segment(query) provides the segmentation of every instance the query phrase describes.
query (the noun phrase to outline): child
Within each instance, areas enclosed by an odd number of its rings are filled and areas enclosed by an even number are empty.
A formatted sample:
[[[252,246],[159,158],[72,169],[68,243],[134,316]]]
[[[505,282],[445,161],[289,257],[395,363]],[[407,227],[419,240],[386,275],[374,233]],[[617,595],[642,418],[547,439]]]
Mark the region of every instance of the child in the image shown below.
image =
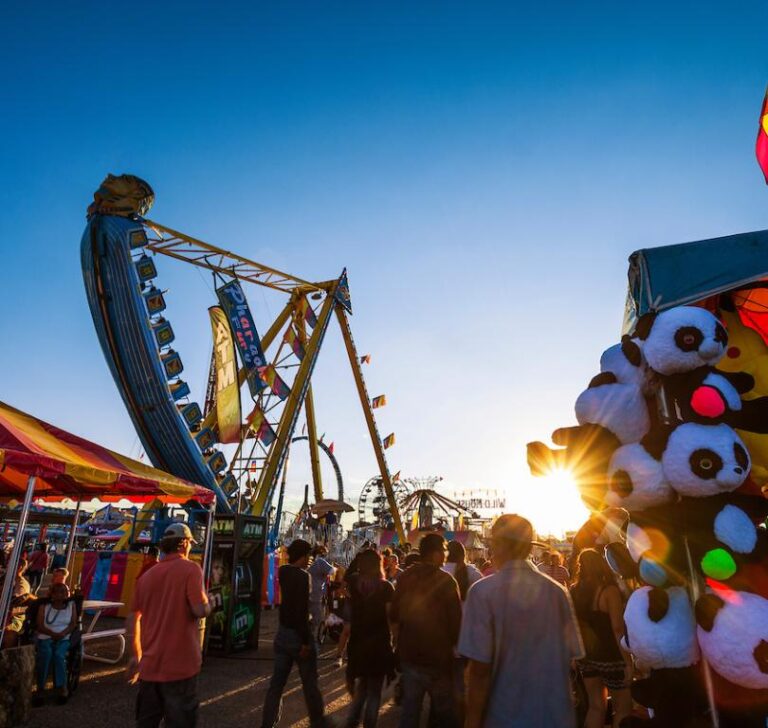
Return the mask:
[[[37,677],[38,691],[35,696],[35,704],[41,704],[50,668],[53,662],[54,683],[58,704],[66,704],[68,697],[66,683],[67,682],[66,661],[70,643],[69,636],[76,627],[77,615],[74,603],[69,600],[69,590],[65,583],[55,583],[50,588],[50,603],[43,606],[38,610],[36,630],[37,662]]]

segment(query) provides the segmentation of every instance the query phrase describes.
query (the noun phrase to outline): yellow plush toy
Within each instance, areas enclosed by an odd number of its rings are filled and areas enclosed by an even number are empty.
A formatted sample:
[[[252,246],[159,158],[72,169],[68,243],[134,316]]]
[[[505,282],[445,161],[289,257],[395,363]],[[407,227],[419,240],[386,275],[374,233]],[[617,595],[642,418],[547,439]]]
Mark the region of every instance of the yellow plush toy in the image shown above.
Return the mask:
[[[755,331],[742,323],[738,313],[722,309],[719,313],[721,319],[726,326],[728,334],[728,347],[725,355],[717,365],[717,369],[727,372],[743,372],[751,375],[754,380],[754,387],[740,396],[746,401],[768,396],[768,347],[761,336]],[[737,430],[747,447],[752,459],[751,480],[762,489],[768,488],[768,434],[759,434],[742,430]]]

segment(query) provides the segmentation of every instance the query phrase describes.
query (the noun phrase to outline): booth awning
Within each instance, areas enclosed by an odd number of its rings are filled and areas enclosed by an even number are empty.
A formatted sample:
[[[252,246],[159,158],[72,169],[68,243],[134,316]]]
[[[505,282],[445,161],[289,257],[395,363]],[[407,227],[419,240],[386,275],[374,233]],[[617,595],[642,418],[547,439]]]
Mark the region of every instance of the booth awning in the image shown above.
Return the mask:
[[[95,497],[105,501],[123,498],[138,501],[165,496],[179,503],[192,499],[204,504],[212,502],[214,496],[210,490],[187,482],[162,471],[126,457],[60,429],[0,402],[0,498],[18,498],[25,493],[29,476],[36,476],[35,497],[84,499]]]
[[[681,244],[663,246],[636,251],[630,256],[628,312],[638,318],[650,310],[660,311],[676,306],[690,304],[725,291],[746,286],[768,276],[768,230],[745,233]]]

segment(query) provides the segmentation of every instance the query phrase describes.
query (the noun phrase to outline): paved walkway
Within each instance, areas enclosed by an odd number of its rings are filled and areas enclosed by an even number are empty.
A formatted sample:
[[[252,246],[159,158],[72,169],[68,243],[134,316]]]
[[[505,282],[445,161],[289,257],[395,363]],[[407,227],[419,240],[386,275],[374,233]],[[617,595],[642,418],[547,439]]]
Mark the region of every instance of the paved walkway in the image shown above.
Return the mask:
[[[260,650],[226,658],[206,657],[201,676],[199,693],[201,701],[199,728],[234,726],[260,727],[261,709],[272,670],[272,639],[277,619],[277,611],[263,611]],[[79,690],[64,708],[51,703],[33,710],[29,728],[49,728],[53,726],[75,726],[79,728],[133,728],[136,688],[125,683],[123,663],[112,667],[86,660]],[[319,664],[320,688],[326,702],[327,712],[341,727],[347,714],[349,699],[344,683],[344,668],[338,668],[334,660],[335,644],[322,652]],[[298,671],[294,669],[285,691],[281,728],[306,728],[308,724]],[[394,728],[398,722],[399,710],[392,702],[391,688],[385,691],[379,722],[380,728]],[[105,643],[104,652],[109,652]]]

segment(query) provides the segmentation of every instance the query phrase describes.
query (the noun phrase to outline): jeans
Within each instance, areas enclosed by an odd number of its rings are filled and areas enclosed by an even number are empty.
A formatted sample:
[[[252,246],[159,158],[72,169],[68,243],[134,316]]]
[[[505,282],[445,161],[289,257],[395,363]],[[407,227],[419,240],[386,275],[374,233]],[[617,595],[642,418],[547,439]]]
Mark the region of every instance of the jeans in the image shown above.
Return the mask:
[[[136,728],[158,728],[164,719],[164,728],[195,728],[197,721],[198,702],[197,693],[197,675],[186,679],[166,682],[139,681],[139,690],[136,707]]]
[[[53,662],[54,685],[57,689],[65,688],[67,680],[67,666],[66,662],[70,644],[69,637],[59,640],[38,638],[36,642],[37,648],[37,684],[40,691],[44,691],[50,669]]]
[[[450,667],[443,670],[402,663],[402,673],[403,695],[400,728],[419,728],[424,697],[427,693],[430,697],[430,723],[445,728],[455,728],[459,726],[454,699],[454,678]]]
[[[320,727],[325,725],[323,700],[318,687],[317,654],[313,640],[310,646],[310,654],[305,658],[300,658],[299,653],[302,646],[302,639],[296,630],[280,626],[274,639],[274,672],[264,702],[262,728],[274,728],[279,723],[282,706],[282,694],[295,661],[298,667],[309,718],[312,728]]]
[[[347,728],[356,728],[359,724],[362,715],[364,728],[375,728],[377,722],[384,676],[378,676],[360,677],[355,681],[353,698],[346,724]]]

